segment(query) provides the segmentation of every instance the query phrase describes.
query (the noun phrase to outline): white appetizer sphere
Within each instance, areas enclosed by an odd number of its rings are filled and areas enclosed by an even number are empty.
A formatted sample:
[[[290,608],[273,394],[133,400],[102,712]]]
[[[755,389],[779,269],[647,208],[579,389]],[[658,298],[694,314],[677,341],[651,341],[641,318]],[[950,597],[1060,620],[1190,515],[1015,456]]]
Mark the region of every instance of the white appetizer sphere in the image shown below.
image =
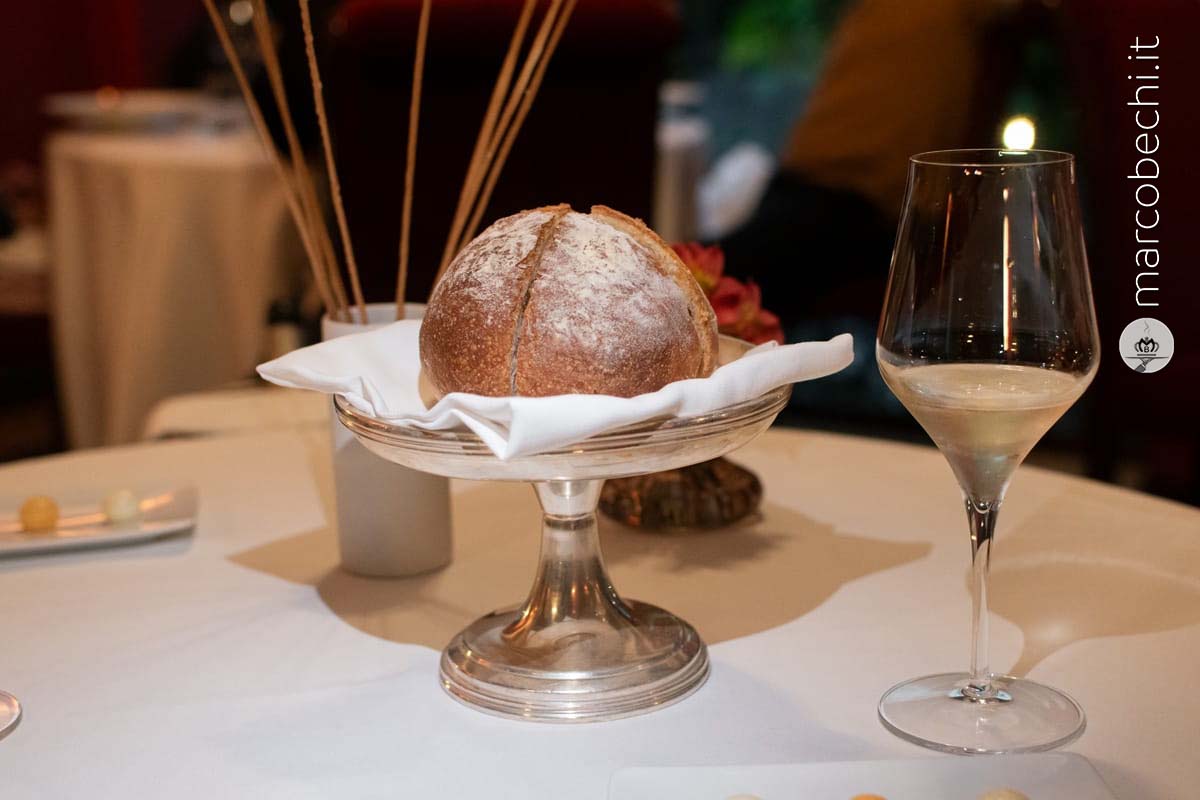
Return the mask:
[[[104,514],[111,523],[116,524],[130,523],[140,518],[139,498],[134,492],[128,489],[120,489],[108,495],[104,503]]]

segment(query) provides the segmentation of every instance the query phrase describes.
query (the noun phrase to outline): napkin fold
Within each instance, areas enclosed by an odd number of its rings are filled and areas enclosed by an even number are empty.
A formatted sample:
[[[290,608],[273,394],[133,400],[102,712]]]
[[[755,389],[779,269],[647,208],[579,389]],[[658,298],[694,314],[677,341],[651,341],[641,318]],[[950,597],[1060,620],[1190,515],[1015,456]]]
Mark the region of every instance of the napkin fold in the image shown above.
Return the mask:
[[[342,396],[359,411],[380,419],[430,430],[469,428],[499,457],[505,460],[552,450],[613,429],[662,416],[692,416],[754,398],[780,385],[819,378],[838,372],[853,361],[852,336],[844,333],[828,341],[780,345],[770,343],[758,346],[706,378],[676,381],[657,391],[630,398],[582,394],[545,397],[491,397],[451,392],[427,410],[420,396],[419,320],[404,320],[376,330],[341,337],[294,351],[257,367],[260,376],[280,386],[306,389]]]

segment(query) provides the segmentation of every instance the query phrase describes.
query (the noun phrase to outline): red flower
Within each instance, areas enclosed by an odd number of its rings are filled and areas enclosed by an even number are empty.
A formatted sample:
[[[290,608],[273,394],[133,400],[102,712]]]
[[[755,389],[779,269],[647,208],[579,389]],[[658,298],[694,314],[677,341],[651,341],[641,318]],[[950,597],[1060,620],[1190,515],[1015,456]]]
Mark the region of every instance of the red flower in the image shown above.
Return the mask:
[[[785,342],[778,317],[761,307],[761,289],[752,281],[745,283],[724,275],[724,255],[719,246],[706,247],[696,243],[673,244],[674,250],[688,267],[706,294],[715,312],[720,332],[757,344],[769,341]]]
[[[723,275],[724,265],[724,254],[719,246],[706,247],[695,242],[673,244],[672,248],[684,263],[688,267],[706,295],[711,295]]]

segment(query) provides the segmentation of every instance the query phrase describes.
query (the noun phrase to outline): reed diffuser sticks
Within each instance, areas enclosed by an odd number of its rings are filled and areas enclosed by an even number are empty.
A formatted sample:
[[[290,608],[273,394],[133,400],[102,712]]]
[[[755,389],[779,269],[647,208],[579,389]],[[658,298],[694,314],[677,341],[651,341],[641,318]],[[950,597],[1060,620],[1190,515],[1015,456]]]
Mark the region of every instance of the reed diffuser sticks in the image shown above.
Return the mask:
[[[408,127],[405,177],[401,224],[399,259],[396,298],[396,317],[402,320],[405,316],[405,297],[406,293],[415,166],[425,56],[432,0],[423,0],[419,22],[415,52]]]
[[[499,131],[496,136],[496,150],[489,166],[486,179],[475,207],[475,211],[465,229],[456,249],[461,250],[475,235],[502,169],[519,131],[539,89],[548,66],[550,58],[558,43],[578,0],[566,0],[561,15],[553,21],[553,27],[543,55],[529,79],[526,90],[514,91],[511,101],[519,101],[516,111],[516,117],[504,133],[501,141]],[[546,22],[550,22],[555,6],[547,13]]]
[[[551,0],[530,46],[511,92],[507,92],[517,56],[521,49],[536,0],[527,0],[514,32],[477,139],[434,284],[440,281],[451,260],[474,236],[516,136],[539,89],[549,62],[578,0]]]
[[[491,141],[496,122],[503,105],[532,14],[538,0],[526,0],[515,27],[499,74],[490,97],[488,106],[468,164],[468,168],[460,194],[437,274],[439,278],[446,267],[455,254],[455,247],[459,240],[469,212],[469,205],[475,196],[469,194],[470,187],[478,180],[477,173],[484,168],[484,154]]]
[[[270,161],[284,190],[285,198],[314,276],[314,282],[328,311],[335,308],[330,288],[323,273],[307,215],[303,212],[293,176],[289,171],[274,144],[258,103],[252,91],[241,62],[220,14],[212,0],[202,0],[208,13],[243,96],[253,124],[269,155]]]
[[[341,236],[343,250],[355,303],[359,310],[361,324],[367,324],[366,309],[346,217],[325,108],[323,87],[316,55],[309,0],[299,0],[302,26],[318,125],[321,137],[335,215]]]
[[[315,186],[297,134],[287,97],[270,17],[264,0],[252,0],[252,23],[271,87],[283,125],[300,202],[317,250],[318,264],[314,274],[324,277],[339,314],[344,314],[345,292],[340,273],[323,217]]]
[[[310,0],[297,0],[316,115],[333,208],[352,299],[348,296],[332,235],[321,206],[316,180],[305,158],[294,123],[270,19],[264,0],[251,0],[253,28],[287,143],[286,157],[276,147],[235,46],[215,0],[202,0],[232,69],[255,128],[264,145],[284,191],[286,201],[311,268],[315,287],[329,315],[336,320],[351,321],[350,307],[356,308],[359,323],[368,320],[334,154],[314,36]],[[578,0],[550,0],[524,57],[520,60],[539,0],[524,0],[475,142],[435,280],[439,282],[448,264],[477,231],[503,166],[543,80],[548,65]],[[422,0],[414,58],[401,218],[396,302],[398,319],[403,318],[410,253],[418,130],[432,0]]]

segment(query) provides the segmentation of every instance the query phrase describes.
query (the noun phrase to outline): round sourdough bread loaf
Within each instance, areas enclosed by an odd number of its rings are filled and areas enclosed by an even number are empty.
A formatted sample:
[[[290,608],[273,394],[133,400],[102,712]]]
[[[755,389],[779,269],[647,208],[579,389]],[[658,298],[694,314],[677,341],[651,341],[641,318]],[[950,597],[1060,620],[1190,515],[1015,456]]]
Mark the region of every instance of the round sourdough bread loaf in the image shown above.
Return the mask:
[[[464,392],[493,396],[543,396],[574,393],[632,396],[656,390],[673,381],[710,375],[717,363],[717,325],[711,306],[687,267],[660,238],[639,221],[600,205],[586,215],[564,205],[524,211],[496,222],[460,251],[431,295],[420,332],[421,363],[428,379],[439,393]]]

